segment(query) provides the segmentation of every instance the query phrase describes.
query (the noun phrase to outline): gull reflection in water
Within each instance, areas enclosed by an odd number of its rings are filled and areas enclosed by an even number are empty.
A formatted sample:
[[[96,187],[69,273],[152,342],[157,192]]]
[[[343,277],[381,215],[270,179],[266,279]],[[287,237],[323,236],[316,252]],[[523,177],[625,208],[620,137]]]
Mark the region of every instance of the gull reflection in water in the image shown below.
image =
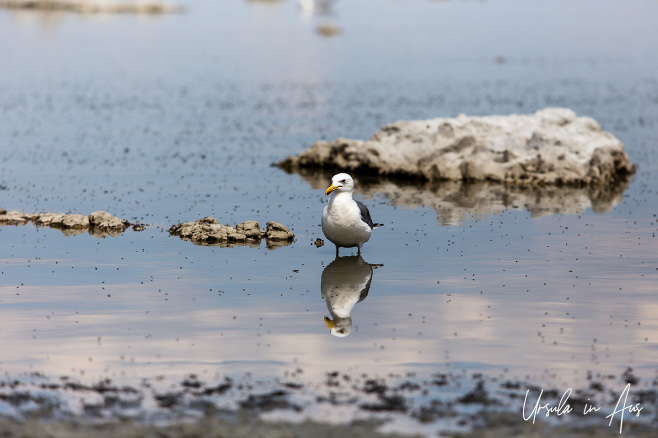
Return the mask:
[[[330,329],[332,335],[339,337],[346,337],[352,332],[352,321],[351,312],[355,304],[364,300],[368,295],[373,275],[373,269],[383,265],[370,264],[364,261],[362,257],[358,256],[350,256],[338,257],[325,268],[321,277],[321,293],[331,316],[324,318],[326,327]]]

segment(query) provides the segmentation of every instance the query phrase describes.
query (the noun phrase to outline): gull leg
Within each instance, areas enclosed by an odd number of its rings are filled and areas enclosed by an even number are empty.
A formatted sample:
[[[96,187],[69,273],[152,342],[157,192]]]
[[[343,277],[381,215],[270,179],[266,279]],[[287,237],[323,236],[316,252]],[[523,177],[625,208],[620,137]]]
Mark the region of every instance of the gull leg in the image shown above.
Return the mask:
[[[340,257],[339,256],[339,247],[338,245],[334,245],[336,246],[336,258]]]

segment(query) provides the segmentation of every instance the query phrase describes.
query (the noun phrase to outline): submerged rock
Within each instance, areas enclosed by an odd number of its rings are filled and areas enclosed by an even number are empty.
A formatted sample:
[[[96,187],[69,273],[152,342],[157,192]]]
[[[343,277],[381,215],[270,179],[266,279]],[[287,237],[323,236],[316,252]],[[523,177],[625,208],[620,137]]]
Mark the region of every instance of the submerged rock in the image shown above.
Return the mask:
[[[169,233],[199,245],[208,245],[231,246],[238,245],[259,246],[262,238],[266,238],[268,249],[290,244],[295,235],[284,225],[271,221],[267,223],[266,231],[262,231],[257,221],[247,221],[240,223],[235,226],[220,224],[214,217],[207,217],[193,222],[180,223],[171,227]]]
[[[604,185],[627,180],[636,168],[630,161],[620,140],[602,129],[596,121],[589,117],[577,117],[573,110],[562,108],[548,108],[529,115],[470,117],[461,114],[455,118],[440,118],[418,121],[400,121],[385,126],[367,141],[340,138],[331,142],[319,141],[297,157],[289,157],[279,163],[279,167],[290,170],[306,167],[321,167],[351,172],[416,178],[431,182],[445,180],[484,181],[525,185]]]

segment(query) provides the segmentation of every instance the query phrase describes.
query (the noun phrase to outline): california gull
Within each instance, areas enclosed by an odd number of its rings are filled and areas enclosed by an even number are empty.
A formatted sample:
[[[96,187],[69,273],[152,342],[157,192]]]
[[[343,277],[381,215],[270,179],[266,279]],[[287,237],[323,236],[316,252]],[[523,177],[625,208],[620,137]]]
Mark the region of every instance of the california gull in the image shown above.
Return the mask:
[[[336,257],[339,252],[339,247],[353,248],[357,246],[360,255],[363,244],[369,240],[375,225],[372,220],[369,210],[365,205],[358,201],[353,200],[352,194],[354,187],[354,182],[351,176],[345,173],[340,173],[332,177],[332,185],[326,189],[325,195],[331,195],[328,203],[323,210],[321,223],[323,232],[327,239],[336,245]]]

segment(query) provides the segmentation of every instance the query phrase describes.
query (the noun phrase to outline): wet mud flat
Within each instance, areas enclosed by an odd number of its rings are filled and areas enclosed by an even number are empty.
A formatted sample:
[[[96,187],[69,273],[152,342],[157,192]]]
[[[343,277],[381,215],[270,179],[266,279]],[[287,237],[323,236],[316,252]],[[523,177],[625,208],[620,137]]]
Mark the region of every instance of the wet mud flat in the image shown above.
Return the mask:
[[[3,423],[3,437],[43,437],[64,436],[73,438],[93,436],[102,438],[109,437],[132,437],[136,436],[148,438],[187,437],[203,436],[211,438],[238,437],[268,438],[317,437],[387,438],[420,436],[395,433],[380,433],[376,429],[381,423],[377,421],[356,421],[347,425],[336,426],[310,421],[299,423],[273,422],[239,419],[222,420],[215,418],[204,417],[196,421],[166,426],[145,425],[133,422],[121,422],[98,425],[65,422],[43,423],[32,421],[21,423],[9,422]],[[447,437],[462,438],[480,437],[489,438],[525,437],[548,438],[557,436],[579,438],[591,437],[596,438],[613,436],[613,431],[598,432],[577,427],[538,425],[511,426],[509,418],[503,414],[491,417],[487,416],[489,426],[467,433],[443,434]],[[629,427],[623,436],[642,438],[655,436],[655,430],[651,427]]]
[[[267,437],[276,438],[321,436],[326,437],[405,437],[409,435],[391,434],[382,434],[373,429],[380,423],[363,421],[341,426],[334,426],[310,421],[298,424],[232,418],[223,420],[212,417],[204,417],[198,420],[166,426],[145,425],[133,422],[122,422],[93,425],[78,423],[57,422],[48,424],[32,421],[21,423],[3,423],[3,437],[43,437],[64,436],[73,438],[94,436],[99,437],[143,437],[147,438],[190,437],[202,436],[211,438],[238,437]]]
[[[354,375],[337,371],[327,373],[324,382],[304,382],[303,369],[297,369],[283,378],[270,381],[258,380],[249,375],[207,382],[192,373],[177,384],[164,387],[155,379],[144,379],[139,387],[115,385],[109,378],[88,386],[66,376],[54,381],[37,373],[21,379],[0,382],[1,425],[5,437],[108,436],[177,437],[182,436],[231,437],[294,437],[317,436],[376,437],[447,436],[451,437],[564,436],[616,436],[645,437],[654,436],[657,421],[658,380],[642,385],[629,367],[621,376],[603,376],[592,378],[587,389],[570,389],[542,388],[534,384],[476,375],[434,373],[424,380],[413,374],[405,376],[372,377],[365,374]],[[339,418],[348,414],[350,421]]]

